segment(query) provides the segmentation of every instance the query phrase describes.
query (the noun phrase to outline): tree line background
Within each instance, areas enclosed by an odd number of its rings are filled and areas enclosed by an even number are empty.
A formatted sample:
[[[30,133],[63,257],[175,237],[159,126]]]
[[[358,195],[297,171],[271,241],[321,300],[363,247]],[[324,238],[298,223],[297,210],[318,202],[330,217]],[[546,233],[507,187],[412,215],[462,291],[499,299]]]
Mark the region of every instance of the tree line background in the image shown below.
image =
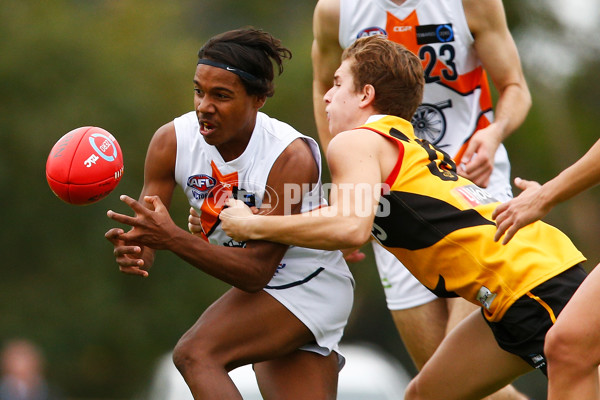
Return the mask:
[[[49,377],[72,399],[130,399],[146,387],[157,358],[171,349],[181,335],[228,286],[195,269],[168,253],[160,252],[148,279],[120,275],[104,233],[115,224],[105,216],[108,209],[131,213],[117,198],[122,192],[136,198],[142,186],[145,151],[153,133],[159,126],[192,109],[192,83],[197,51],[208,38],[223,31],[249,25],[267,30],[279,38],[294,53],[282,76],[276,79],[276,93],[263,110],[316,138],[312,109],[310,52],[312,12],[316,2],[284,1],[259,2],[174,0],[167,2],[152,0],[57,0],[50,2],[9,2],[0,7],[0,207],[2,262],[0,280],[0,341],[23,336],[42,346],[47,360]],[[505,142],[512,161],[512,175],[545,181],[576,160],[598,139],[600,82],[595,78],[600,65],[597,33],[583,26],[571,25],[545,3],[509,0],[505,3],[509,25],[519,47],[534,105],[524,125]],[[125,157],[125,175],[115,192],[97,204],[80,207],[64,204],[51,193],[44,176],[45,161],[52,146],[67,131],[85,125],[101,126],[117,137]],[[373,342],[398,358],[410,371],[414,371],[387,311],[371,252],[367,249],[367,260],[351,266],[357,281],[355,306],[344,341]],[[600,250],[596,243],[600,233],[599,192],[596,188],[556,208],[544,219],[567,232],[588,258],[588,270],[600,262]],[[545,381],[538,372],[517,380],[517,385],[538,399],[545,395]],[[179,226],[186,227],[188,205],[177,191],[171,214]]]

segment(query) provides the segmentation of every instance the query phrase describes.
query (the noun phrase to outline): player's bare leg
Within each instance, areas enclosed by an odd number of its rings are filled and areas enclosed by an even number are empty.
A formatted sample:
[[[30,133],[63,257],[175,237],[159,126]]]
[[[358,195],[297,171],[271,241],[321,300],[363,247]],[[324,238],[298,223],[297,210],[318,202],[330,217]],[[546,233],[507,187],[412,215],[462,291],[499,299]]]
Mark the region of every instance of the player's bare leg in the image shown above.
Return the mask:
[[[548,400],[568,400],[572,399],[583,400],[600,399],[600,394],[598,372],[598,366],[600,362],[600,314],[594,311],[590,306],[595,304],[598,299],[600,291],[600,270],[597,266],[588,276],[577,290],[558,317],[556,323],[548,332],[544,351],[548,361]]]
[[[448,332],[454,328],[464,319],[475,311],[479,312],[479,307],[474,304],[469,302],[462,298],[448,298],[447,301],[449,312],[448,324],[447,328]],[[521,393],[512,385],[508,385],[495,393],[485,398],[485,400],[528,400],[527,396]]]
[[[428,361],[423,368],[411,382],[406,391],[405,400],[479,400],[505,386],[519,376],[532,370],[532,367],[520,358],[501,349],[497,344],[489,327],[480,313],[476,311],[463,320],[458,326],[449,333],[436,351],[435,356]]]
[[[310,351],[297,350],[293,353],[278,359],[255,364],[254,368],[261,393],[265,400],[306,400],[309,393],[311,398],[335,400],[337,396],[338,373],[339,367],[337,353],[333,352],[326,357]]]
[[[400,310],[391,310],[391,314],[397,329],[405,346],[417,369],[420,370],[442,341],[445,335],[448,313],[445,299],[439,298],[428,303],[412,308]]]
[[[180,340],[174,350],[174,362],[186,381],[195,399],[209,400],[218,399],[241,399],[242,397],[227,372],[241,365],[279,358],[292,353],[301,346],[314,340],[312,333],[293,314],[266,292],[248,293],[232,288],[208,308],[199,319]],[[323,357],[323,363],[330,361]]]

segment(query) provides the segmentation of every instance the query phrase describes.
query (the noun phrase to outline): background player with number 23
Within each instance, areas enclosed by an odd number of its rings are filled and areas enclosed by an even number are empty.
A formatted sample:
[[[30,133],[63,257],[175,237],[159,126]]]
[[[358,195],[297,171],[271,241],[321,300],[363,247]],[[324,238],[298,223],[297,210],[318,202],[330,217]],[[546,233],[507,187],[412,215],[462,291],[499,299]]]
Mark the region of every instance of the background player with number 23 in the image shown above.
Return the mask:
[[[412,118],[416,136],[427,140],[452,156],[457,165],[459,174],[486,188],[497,200],[505,201],[511,198],[509,159],[502,143],[524,120],[531,104],[530,94],[521,69],[518,52],[507,26],[502,1],[496,0],[319,0],[315,9],[313,26],[314,38],[312,51],[313,67],[313,99],[320,142],[325,153],[332,137],[329,131],[323,97],[330,87],[335,70],[340,66],[340,53],[360,36],[382,35],[405,46],[420,58],[424,70],[425,86],[422,102]],[[425,288],[388,252],[374,243],[374,254],[386,296],[387,303],[400,334],[417,368],[421,368],[449,330],[473,310],[472,305],[460,299],[438,299]],[[487,74],[499,93],[494,115]],[[512,389],[512,399],[526,398]]]

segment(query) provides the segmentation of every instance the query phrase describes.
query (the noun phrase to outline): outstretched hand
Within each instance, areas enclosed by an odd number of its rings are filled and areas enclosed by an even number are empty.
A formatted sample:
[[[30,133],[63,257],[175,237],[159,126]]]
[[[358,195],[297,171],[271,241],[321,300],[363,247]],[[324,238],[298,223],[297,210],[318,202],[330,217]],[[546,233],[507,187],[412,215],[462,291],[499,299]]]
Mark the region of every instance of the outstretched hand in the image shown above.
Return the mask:
[[[245,203],[240,200],[228,199],[226,203],[227,208],[224,208],[219,215],[221,222],[221,226],[227,235],[237,241],[246,241],[252,239],[248,228],[252,219],[257,218],[249,207]]]
[[[533,222],[542,218],[550,211],[540,199],[541,186],[538,182],[525,180],[519,178],[515,178],[515,185],[524,191],[511,200],[498,206],[493,212],[492,217],[496,222],[497,230],[493,240],[497,241],[505,234],[502,244],[507,244],[514,236],[519,229]]]
[[[144,277],[148,277],[148,271],[154,260],[154,249],[166,248],[168,241],[171,237],[171,229],[177,229],[165,207],[158,196],[146,196],[144,200],[147,206],[145,206],[128,196],[122,195],[121,200],[131,207],[135,213],[134,217],[129,216],[109,210],[106,215],[115,221],[129,225],[133,228],[127,232],[120,228],[113,228],[105,233],[105,238],[112,243],[114,248],[113,253],[121,272]]]
[[[107,211],[107,216],[115,221],[131,226],[133,229],[126,233],[121,234],[119,238],[128,242],[136,243],[156,249],[164,249],[169,247],[169,243],[172,239],[174,231],[178,229],[171,218],[167,209],[158,196],[145,196],[144,201],[147,206],[142,205],[141,203],[126,195],[123,195],[119,198],[130,207],[135,213],[134,217],[118,213],[111,210]]]

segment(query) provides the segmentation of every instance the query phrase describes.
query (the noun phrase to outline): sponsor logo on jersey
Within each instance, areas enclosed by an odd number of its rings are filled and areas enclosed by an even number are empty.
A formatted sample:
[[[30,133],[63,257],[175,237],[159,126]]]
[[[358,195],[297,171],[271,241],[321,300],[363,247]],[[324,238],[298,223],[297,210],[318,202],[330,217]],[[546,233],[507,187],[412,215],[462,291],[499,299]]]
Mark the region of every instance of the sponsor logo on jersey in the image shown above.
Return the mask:
[[[417,44],[421,45],[425,44],[438,43],[445,43],[454,41],[454,34],[452,24],[448,24],[430,25],[420,25],[416,27],[416,32]]]
[[[411,31],[413,27],[412,26],[398,25],[397,25],[392,28],[393,32],[406,32]]]
[[[357,39],[360,38],[378,35],[382,35],[386,37],[387,37],[387,33],[383,28],[377,27],[370,27],[360,31],[357,35]]]
[[[452,194],[457,198],[463,202],[466,202],[466,205],[473,207],[480,205],[489,204],[493,203],[497,201],[488,191],[474,184],[463,186],[452,189]]]

